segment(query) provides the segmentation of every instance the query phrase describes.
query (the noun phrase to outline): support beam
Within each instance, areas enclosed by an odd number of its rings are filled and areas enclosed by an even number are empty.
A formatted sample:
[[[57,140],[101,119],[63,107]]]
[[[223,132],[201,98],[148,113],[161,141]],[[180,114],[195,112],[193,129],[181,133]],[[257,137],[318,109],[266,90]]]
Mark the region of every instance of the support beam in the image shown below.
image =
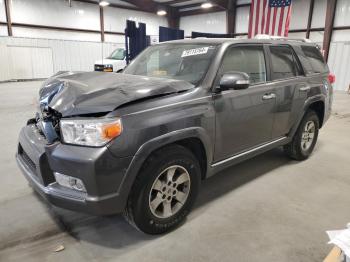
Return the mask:
[[[231,0],[212,0],[212,2],[216,4],[218,6],[224,9],[225,11],[228,7],[228,2]]]
[[[337,0],[327,0],[326,18],[325,23],[325,27],[323,44],[324,56],[325,60],[328,61],[329,50],[332,37],[334,21],[336,8]]]
[[[179,12],[177,10],[176,12],[174,8],[168,8],[167,20],[168,22],[168,27],[175,29],[179,29],[179,24],[180,20],[179,16]]]
[[[12,31],[11,14],[10,9],[10,5],[9,0],[5,0],[4,2],[5,4],[5,8],[6,18],[7,24],[8,36],[12,36],[13,35]]]
[[[175,8],[180,11],[181,9],[194,8],[201,9],[201,7],[202,3],[194,3],[196,4],[181,5],[183,6],[175,7]],[[226,10],[227,9],[219,5],[216,5],[213,1],[213,6],[220,7],[222,10]]]
[[[191,1],[189,0],[171,0],[173,1],[164,2],[164,4],[169,6],[170,5],[181,3]]]
[[[101,38],[101,42],[104,42],[105,40],[104,24],[104,11],[102,6],[100,6],[100,22]]]
[[[156,13],[158,9],[158,4],[155,2],[151,0],[125,0],[123,1],[132,4],[136,6],[142,11]]]
[[[235,31],[236,10],[236,4],[237,0],[228,0],[228,4],[226,14],[227,32],[230,36],[230,37],[234,37]]]
[[[101,33],[101,31],[99,30],[84,29],[74,28],[61,27],[53,26],[42,25],[34,24],[16,23],[12,23],[13,28],[14,27],[33,28],[38,29],[55,30],[72,32],[91,33]],[[125,35],[124,34],[123,32],[109,31],[105,31],[105,34],[121,35]],[[0,23],[1,25],[1,21]]]
[[[179,17],[168,17],[170,16],[167,17],[168,23],[168,27],[175,29],[179,29]]]
[[[209,9],[199,9],[187,11],[179,12],[179,13],[181,17],[184,16],[188,16],[202,14],[217,12],[219,12],[223,11],[222,8],[223,7],[215,6]]]
[[[162,4],[156,2],[152,0],[123,0],[138,7],[141,10],[147,12],[157,13],[159,7],[161,6],[165,8],[167,13],[167,18],[169,27],[174,28],[179,28],[179,13],[177,9],[173,7],[167,5],[167,3]]]
[[[309,39],[310,35],[310,31],[311,27],[313,14],[314,6],[314,0],[310,0],[309,10],[308,19],[306,33],[306,38]]]
[[[123,9],[131,10],[142,11],[137,7],[129,6],[118,4],[110,3],[108,7],[118,8]],[[99,5],[99,2],[98,1],[90,0],[73,0],[76,1],[90,4]]]
[[[251,5],[251,3],[246,3],[242,4],[238,4],[237,3],[236,8],[245,7],[250,7]]]

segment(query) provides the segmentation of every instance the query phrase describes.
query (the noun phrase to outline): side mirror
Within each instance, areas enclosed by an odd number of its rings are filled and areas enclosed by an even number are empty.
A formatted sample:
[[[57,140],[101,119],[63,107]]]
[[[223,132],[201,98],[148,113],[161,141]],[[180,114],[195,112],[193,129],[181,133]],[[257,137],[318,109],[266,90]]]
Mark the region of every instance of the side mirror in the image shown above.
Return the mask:
[[[235,72],[231,71],[233,72],[228,72],[223,75],[220,80],[219,89],[221,91],[227,90],[230,89],[239,90],[248,88],[250,84],[249,75],[243,72]]]

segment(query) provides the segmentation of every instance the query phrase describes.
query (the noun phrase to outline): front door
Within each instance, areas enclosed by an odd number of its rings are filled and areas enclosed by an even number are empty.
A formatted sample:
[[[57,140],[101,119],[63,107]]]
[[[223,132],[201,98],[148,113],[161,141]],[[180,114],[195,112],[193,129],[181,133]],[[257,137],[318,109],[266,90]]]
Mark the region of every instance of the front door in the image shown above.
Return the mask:
[[[230,90],[224,91],[214,96],[216,115],[216,132],[214,162],[220,161],[239,153],[270,141],[272,136],[272,131],[276,102],[276,98],[274,86],[266,83],[267,77],[266,65],[263,45],[235,45],[227,50],[222,61],[215,84],[218,84],[221,77],[225,72],[234,71],[244,72],[249,75],[251,84],[249,88],[242,90]]]

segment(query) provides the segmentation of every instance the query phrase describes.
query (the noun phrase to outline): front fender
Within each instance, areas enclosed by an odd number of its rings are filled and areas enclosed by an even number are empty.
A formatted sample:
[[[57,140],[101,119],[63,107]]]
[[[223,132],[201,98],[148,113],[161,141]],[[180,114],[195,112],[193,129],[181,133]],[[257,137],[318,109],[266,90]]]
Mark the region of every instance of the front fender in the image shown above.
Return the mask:
[[[125,204],[128,198],[129,193],[136,178],[143,164],[148,157],[156,150],[167,145],[174,143],[178,141],[190,138],[195,138],[200,139],[205,149],[207,158],[207,165],[209,165],[211,161],[212,157],[212,149],[211,141],[209,137],[203,128],[199,127],[192,127],[183,129],[170,132],[160,136],[154,138],[146,142],[141,146],[140,146],[132,160],[123,178],[117,193],[122,197]]]

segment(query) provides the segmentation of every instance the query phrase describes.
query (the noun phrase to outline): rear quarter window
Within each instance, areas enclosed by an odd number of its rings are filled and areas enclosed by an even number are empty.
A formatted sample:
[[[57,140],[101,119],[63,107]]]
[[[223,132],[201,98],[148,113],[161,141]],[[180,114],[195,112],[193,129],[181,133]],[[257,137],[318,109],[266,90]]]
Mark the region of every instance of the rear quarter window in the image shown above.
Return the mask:
[[[301,71],[294,56],[292,49],[288,46],[280,45],[282,46],[270,46],[271,61],[272,73],[272,78],[273,80],[284,79],[294,77],[300,75],[301,75]]]
[[[300,47],[304,56],[305,57],[301,58],[303,64],[306,72],[307,74],[322,73],[328,72],[328,67],[326,63],[325,63],[322,55],[318,48],[314,46],[305,46],[305,45]]]

